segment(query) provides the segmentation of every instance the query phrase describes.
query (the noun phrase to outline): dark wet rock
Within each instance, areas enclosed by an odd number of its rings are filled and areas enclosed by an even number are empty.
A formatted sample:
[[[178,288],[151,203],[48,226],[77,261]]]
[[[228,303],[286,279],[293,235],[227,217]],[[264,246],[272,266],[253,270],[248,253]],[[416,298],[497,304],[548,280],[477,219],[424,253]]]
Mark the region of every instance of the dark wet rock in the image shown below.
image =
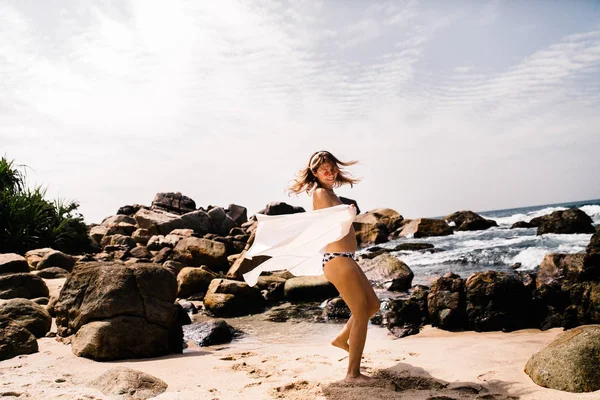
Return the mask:
[[[236,222],[229,216],[223,208],[219,207],[213,207],[208,213],[211,219],[212,223],[212,228],[211,232],[215,232],[219,235],[226,236],[233,228],[237,226]]]
[[[49,297],[49,290],[42,278],[41,278],[28,272],[26,273],[19,273],[0,275],[0,299],[22,298],[31,299],[39,297]]]
[[[213,279],[217,278],[218,275],[205,266],[201,267],[183,267],[177,276],[178,288],[177,297],[182,298],[187,298],[195,294],[197,299],[199,295],[203,296],[207,291],[210,284]]]
[[[7,317],[0,315],[0,361],[6,360],[23,354],[30,354],[38,352],[38,344],[34,335],[21,325],[15,324],[9,321]]]
[[[543,285],[532,292],[532,310],[534,326],[536,326],[543,330],[550,329],[556,327],[563,327],[565,324],[565,318],[564,313],[566,309],[570,304],[568,292],[563,292],[561,285],[557,283],[552,285]]]
[[[69,276],[70,272],[64,269],[56,267],[51,267],[38,271],[37,276],[42,278],[45,279],[50,279],[65,278]]]
[[[388,290],[393,291],[402,291],[411,287],[412,281],[414,274],[410,268],[403,262],[396,257],[390,254],[384,253],[372,259],[360,259],[358,262],[367,277],[375,286],[384,287]]]
[[[304,302],[300,303],[285,303],[279,306],[269,309],[265,314],[265,320],[273,322],[295,322],[304,321],[323,322],[323,312],[318,302]]]
[[[586,254],[584,259],[584,263],[581,278],[585,280],[600,280],[600,225],[598,225],[595,232],[586,248]]]
[[[22,256],[18,254],[12,253],[8,253],[4,254],[0,254],[0,275],[6,274],[19,273],[29,273],[30,271],[29,265],[26,259]]]
[[[522,221],[518,221],[511,226],[511,229],[520,228],[532,228],[537,226],[528,222]]]
[[[387,321],[387,327],[396,337],[402,337],[419,333],[421,327],[428,322],[427,300],[428,292],[426,288],[422,286],[416,286],[409,297],[392,299],[387,303],[387,310],[384,314]]]
[[[120,366],[110,369],[89,383],[89,387],[99,390],[104,394],[113,398],[137,400],[141,400],[153,398],[166,391],[168,385],[160,379],[146,373],[129,368]]]
[[[56,321],[59,336],[66,337],[76,333],[72,343],[74,354],[98,360],[151,357],[182,351],[181,326],[176,324],[177,309],[174,304],[178,284],[173,274],[162,266],[150,263],[127,265],[112,263],[91,262],[76,265],[71,275],[65,282],[55,307]]]
[[[287,280],[284,285],[284,295],[285,299],[292,302],[313,301],[319,301],[338,296],[339,294],[337,290],[323,275],[319,276],[299,276]]]
[[[455,231],[468,231],[485,230],[491,227],[497,226],[497,224],[494,220],[486,219],[475,213],[471,211],[458,211],[442,218],[447,222],[455,224]]]
[[[466,299],[463,279],[459,275],[452,273],[448,273],[443,276],[438,278],[432,283],[428,299],[428,312],[432,325],[445,329],[460,329],[466,327]]]
[[[548,233],[563,234],[586,233],[594,233],[595,229],[593,225],[593,220],[584,212],[577,208],[572,208],[562,211],[556,211],[548,215],[532,219],[530,223],[538,226],[537,235],[547,234]]]
[[[393,248],[391,251],[421,251],[434,249],[434,245],[429,243],[401,243]]]
[[[221,320],[215,320],[196,323],[184,326],[184,341],[194,341],[199,346],[208,346],[220,344],[230,343],[239,332],[231,326],[225,320],[219,319]]]
[[[530,358],[525,367],[525,371],[535,383],[541,386],[557,390],[579,393],[600,390],[600,375],[597,370],[600,363],[600,325],[589,325],[575,328],[563,333],[557,337],[550,344]]]
[[[28,299],[17,298],[15,299],[11,299],[1,304],[0,305],[0,316],[9,320],[13,323],[22,326],[38,338],[43,336],[51,329],[52,318],[44,307]]]
[[[536,285],[537,289],[543,285],[547,285],[559,282],[564,280],[573,281],[578,281],[583,268],[585,253],[573,254],[563,254],[551,253],[544,257],[537,273]]]
[[[403,226],[403,227],[398,236],[419,238],[437,236],[446,236],[452,234],[453,232],[452,228],[443,220],[423,218],[419,218]]]
[[[305,212],[305,209],[301,207],[293,206],[283,202],[273,202],[268,204],[264,209],[258,212],[259,214],[270,215],[279,215],[292,214],[296,213]]]
[[[165,263],[166,262],[170,260],[170,259],[173,255],[173,249],[166,247],[158,251],[158,253],[155,253],[154,257],[152,258],[152,262],[159,264]]]
[[[323,310],[323,318],[336,320],[339,319],[349,319],[351,315],[351,311],[347,305],[341,297],[337,297],[327,301],[327,302]]]
[[[219,242],[202,238],[189,237],[181,239],[174,248],[174,252],[173,259],[182,263],[187,266],[194,266],[198,267],[204,265],[208,266],[212,270],[217,272],[224,271],[229,267],[225,245]]]
[[[287,279],[280,277],[272,275],[268,275],[264,276],[258,276],[257,287],[260,289],[263,296],[268,303],[273,303],[281,301],[284,299],[284,291],[285,283]]]
[[[181,215],[196,210],[196,204],[192,199],[178,192],[174,193],[170,191],[165,193],[157,193],[154,198],[151,205],[151,210],[158,210]]]
[[[500,272],[491,271],[472,274],[465,282],[466,302],[466,307],[468,322],[474,331],[511,331],[531,326],[529,315],[531,304],[531,294],[524,286],[522,281],[515,276]]]
[[[230,204],[225,211],[228,216],[234,221],[237,226],[240,226],[248,221],[247,213],[247,209],[242,206],[234,204]]]
[[[262,311],[265,305],[265,301],[257,287],[251,287],[245,283],[224,279],[213,279],[210,284],[204,299],[204,305],[207,311],[218,317],[229,317],[253,314]]]

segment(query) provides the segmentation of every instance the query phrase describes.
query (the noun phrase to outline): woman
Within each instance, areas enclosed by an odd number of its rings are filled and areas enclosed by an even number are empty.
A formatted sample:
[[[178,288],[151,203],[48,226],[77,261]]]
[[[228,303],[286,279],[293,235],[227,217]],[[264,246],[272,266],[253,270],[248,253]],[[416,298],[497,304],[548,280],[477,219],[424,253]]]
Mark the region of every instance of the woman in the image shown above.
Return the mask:
[[[323,257],[323,271],[326,279],[334,285],[351,311],[352,315],[339,335],[333,340],[332,344],[349,352],[349,358],[347,374],[345,378],[345,382],[364,382],[374,379],[360,373],[360,363],[366,339],[368,320],[379,310],[380,302],[365,275],[354,259],[357,243],[354,228],[350,227],[348,234],[344,237],[327,245]],[[337,206],[343,204],[335,193],[333,189],[345,184],[353,185],[359,181],[346,174],[342,167],[353,165],[357,162],[342,162],[327,151],[319,151],[312,155],[306,168],[301,171],[293,186],[288,190],[297,194],[304,191],[313,196],[313,206],[314,210]]]

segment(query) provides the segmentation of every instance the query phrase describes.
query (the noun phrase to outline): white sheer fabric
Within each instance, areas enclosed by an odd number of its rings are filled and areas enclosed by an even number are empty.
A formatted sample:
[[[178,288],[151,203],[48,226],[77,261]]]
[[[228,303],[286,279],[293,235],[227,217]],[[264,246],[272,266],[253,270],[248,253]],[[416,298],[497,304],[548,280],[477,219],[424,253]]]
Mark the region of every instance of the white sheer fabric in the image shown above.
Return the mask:
[[[348,205],[340,205],[308,212],[275,216],[257,214],[258,224],[254,243],[244,256],[249,259],[255,256],[264,255],[273,257],[242,276],[251,287],[255,285],[260,274],[264,271],[270,271],[287,270],[297,276],[313,276],[322,274],[322,256],[328,243],[334,242],[346,236],[356,215],[356,209]]]

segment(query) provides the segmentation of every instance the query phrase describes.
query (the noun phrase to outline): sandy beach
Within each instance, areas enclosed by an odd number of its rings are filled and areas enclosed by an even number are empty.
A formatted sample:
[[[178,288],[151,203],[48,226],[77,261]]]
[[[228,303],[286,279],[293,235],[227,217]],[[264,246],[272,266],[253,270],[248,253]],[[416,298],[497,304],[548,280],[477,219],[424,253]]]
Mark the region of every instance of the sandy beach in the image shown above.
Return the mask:
[[[0,363],[0,395],[4,398],[33,399],[104,399],[111,398],[87,386],[90,381],[113,367],[124,366],[148,373],[165,381],[169,388],[156,399],[300,399],[404,399],[506,399],[515,398],[527,400],[600,399],[600,393],[574,394],[542,388],[533,383],[522,369],[530,356],[561,333],[562,328],[546,331],[526,330],[509,333],[448,332],[427,326],[418,336],[396,339],[383,328],[371,325],[363,360],[364,372],[380,378],[374,385],[352,386],[342,382],[347,361],[343,351],[328,344],[340,328],[340,324],[292,323],[270,323],[269,334],[261,335],[248,334],[225,345],[200,348],[192,345],[182,354],[150,359],[98,362],[74,356],[70,347],[51,338],[38,339],[40,350],[37,354],[16,357]]]

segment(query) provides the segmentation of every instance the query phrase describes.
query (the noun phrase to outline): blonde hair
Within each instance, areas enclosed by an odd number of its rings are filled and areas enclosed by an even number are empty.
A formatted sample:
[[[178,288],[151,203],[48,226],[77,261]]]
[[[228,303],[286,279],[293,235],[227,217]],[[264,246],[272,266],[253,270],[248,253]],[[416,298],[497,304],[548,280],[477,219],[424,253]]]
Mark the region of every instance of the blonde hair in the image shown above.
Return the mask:
[[[334,183],[334,187],[339,187],[345,184],[350,184],[352,186],[360,181],[360,179],[354,178],[347,172],[341,168],[356,164],[357,161],[344,162],[338,159],[327,151],[317,151],[311,155],[307,166],[299,171],[291,187],[287,189],[288,194],[305,192],[310,195],[316,188],[320,186],[318,181],[314,173],[325,163],[330,163],[338,172],[336,179]]]

